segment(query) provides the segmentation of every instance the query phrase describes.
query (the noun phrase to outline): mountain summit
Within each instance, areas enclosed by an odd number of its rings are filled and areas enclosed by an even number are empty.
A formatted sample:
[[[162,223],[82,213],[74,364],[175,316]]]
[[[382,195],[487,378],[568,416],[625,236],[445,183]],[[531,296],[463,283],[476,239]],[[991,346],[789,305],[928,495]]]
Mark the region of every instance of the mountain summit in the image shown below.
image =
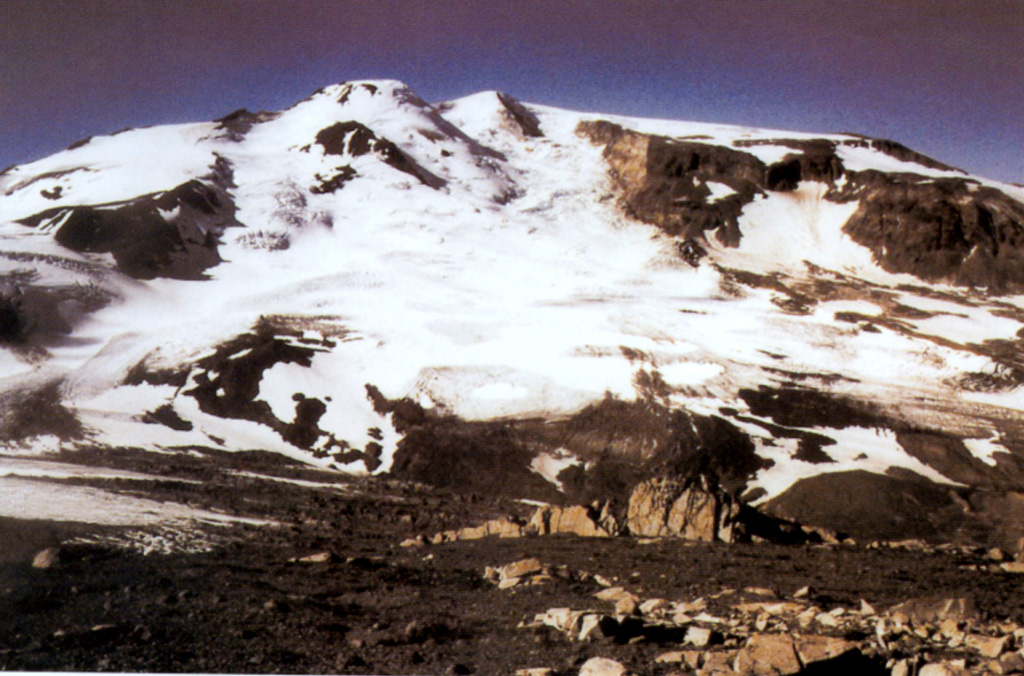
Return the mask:
[[[624,118],[526,104],[493,91],[431,106],[398,81],[333,84],[282,112],[237,111],[212,122],[138,129],[80,141],[59,154],[0,173],[0,323],[3,412],[0,435],[7,454],[34,455],[110,446],[162,452],[265,449],[326,467],[566,504],[617,497],[650,477],[708,477],[741,500],[803,522],[874,536],[972,537],[1014,544],[1023,534],[998,518],[1024,489],[1024,332],[1024,189],[965,174],[891,141],[844,134],[818,135],[709,124]]]

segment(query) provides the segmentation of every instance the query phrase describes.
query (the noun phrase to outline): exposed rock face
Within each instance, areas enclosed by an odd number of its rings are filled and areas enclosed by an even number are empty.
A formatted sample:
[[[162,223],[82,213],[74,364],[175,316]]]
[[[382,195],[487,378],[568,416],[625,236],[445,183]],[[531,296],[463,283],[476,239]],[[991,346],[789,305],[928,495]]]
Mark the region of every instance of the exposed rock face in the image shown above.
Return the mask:
[[[927,168],[943,171],[960,172],[960,170],[915,151],[897,142],[886,139],[862,137],[858,139],[847,139],[843,141],[843,145],[852,147],[873,148],[899,160],[921,165]]]
[[[94,206],[61,207],[41,212],[18,222],[34,228],[59,223],[54,239],[73,252],[112,253],[120,271],[132,277],[143,279],[166,277],[178,279],[201,279],[205,270],[222,262],[218,250],[219,238],[225,229],[242,225],[235,219],[235,207],[228,190],[231,185],[231,168],[225,160],[218,160],[212,173],[202,180],[191,180],[164,193],[141,196],[125,204]]]
[[[765,171],[765,165],[753,155],[721,146],[648,135],[625,129],[609,122],[598,121],[580,124],[578,131],[596,143],[605,145],[604,156],[609,165],[613,180],[622,191],[622,204],[631,215],[656,225],[684,241],[703,239],[705,231],[712,231],[720,242],[728,246],[737,246],[741,237],[737,221],[743,206],[760,193]],[[736,193],[710,202],[711,190],[707,185],[708,181],[724,184]]]
[[[631,215],[662,228],[667,234],[680,238],[680,252],[690,263],[701,257],[701,242],[711,234],[725,247],[738,247],[743,236],[738,220],[746,204],[769,191],[786,192],[794,190],[801,181],[818,181],[830,187],[825,199],[841,203],[857,201],[860,206],[842,229],[856,242],[871,250],[877,263],[890,272],[912,274],[928,281],[941,281],[966,286],[986,287],[995,292],[1018,292],[1024,284],[1024,205],[995,188],[980,185],[976,180],[956,176],[932,178],[910,172],[848,171],[836,150],[845,145],[875,148],[905,162],[952,173],[956,170],[888,140],[772,139],[734,142],[736,148],[639,133],[605,121],[580,123],[578,133],[601,145],[614,183],[620,191],[622,204]],[[791,147],[795,151],[768,165],[744,149],[759,145]],[[708,184],[726,185],[732,194],[714,198]]]
[[[510,119],[518,128],[525,137],[539,138],[544,135],[541,129],[539,120],[536,115],[525,106],[511,96],[500,92],[496,95],[505,108]]]
[[[626,526],[631,534],[650,537],[675,536],[690,540],[707,541],[731,541],[733,537],[732,523],[739,511],[737,506],[712,493],[696,487],[687,487],[681,482],[670,479],[653,479],[637,485],[630,497],[626,521]]]
[[[280,114],[262,111],[254,113],[242,107],[214,121],[219,123],[219,128],[227,132],[227,137],[234,141],[241,141],[245,136],[256,124],[276,118]]]
[[[435,189],[440,189],[446,185],[446,181],[428,171],[390,140],[378,137],[371,129],[356,121],[337,122],[319,131],[316,136],[316,143],[320,145],[325,154],[357,157],[372,153],[385,163],[414,177],[425,185]]]
[[[725,491],[737,491],[767,462],[757,456],[750,438],[724,418],[671,410],[656,401],[644,399],[632,403],[608,397],[563,420],[542,421],[533,419],[489,421],[468,421],[426,410],[410,399],[388,400],[372,385],[366,388],[378,414],[390,414],[397,430],[403,435],[390,473],[403,478],[465,490],[481,490],[559,503],[626,502],[635,484],[653,476],[711,476]],[[562,492],[527,468],[539,451],[553,452],[561,448],[592,464],[587,472],[572,466],[561,472]]]
[[[601,510],[586,506],[579,505],[567,507],[549,506],[539,507],[526,526],[525,531],[539,535],[562,534],[571,534],[586,537],[609,537],[619,532],[615,517],[609,512],[607,502]]]
[[[1018,292],[1024,285],[1024,206],[994,188],[979,185],[971,180],[955,178],[928,179],[912,175],[862,171],[851,175],[849,183],[832,197],[837,201],[859,200],[860,206],[842,229],[855,241],[871,250],[877,262],[886,270],[913,274],[928,281],[945,281],[964,286],[986,287],[995,292]]]

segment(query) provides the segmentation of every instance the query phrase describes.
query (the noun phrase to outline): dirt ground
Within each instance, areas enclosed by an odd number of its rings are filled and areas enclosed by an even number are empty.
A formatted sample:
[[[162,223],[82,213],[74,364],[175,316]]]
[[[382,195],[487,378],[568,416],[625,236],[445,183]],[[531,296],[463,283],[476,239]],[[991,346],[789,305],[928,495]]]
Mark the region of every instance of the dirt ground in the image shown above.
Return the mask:
[[[697,544],[674,540],[598,539],[567,536],[477,540],[422,547],[400,547],[403,539],[530,508],[513,502],[376,479],[355,480],[303,468],[261,453],[195,457],[97,453],[76,455],[76,460],[202,482],[91,480],[89,485],[271,521],[271,525],[117,528],[58,522],[0,519],[0,670],[394,674],[511,674],[521,668],[546,667],[572,675],[585,660],[596,655],[617,659],[638,674],[667,674],[672,667],[653,662],[656,655],[679,646],[671,640],[616,643],[615,638],[573,643],[550,628],[529,629],[516,626],[551,607],[610,610],[610,604],[594,599],[595,583],[570,574],[539,585],[501,590],[483,578],[484,568],[535,556],[544,563],[601,576],[644,597],[683,600],[708,597],[728,588],[767,587],[784,596],[809,585],[818,604],[855,606],[863,599],[881,609],[917,595],[973,595],[983,615],[1024,622],[1024,601],[1018,576],[971,571],[964,566],[982,562],[982,553],[872,549],[864,547]],[[36,553],[48,547],[60,548],[56,564],[43,569],[31,566]],[[318,563],[293,561],[312,554],[325,554]],[[178,551],[165,551],[172,537]]]

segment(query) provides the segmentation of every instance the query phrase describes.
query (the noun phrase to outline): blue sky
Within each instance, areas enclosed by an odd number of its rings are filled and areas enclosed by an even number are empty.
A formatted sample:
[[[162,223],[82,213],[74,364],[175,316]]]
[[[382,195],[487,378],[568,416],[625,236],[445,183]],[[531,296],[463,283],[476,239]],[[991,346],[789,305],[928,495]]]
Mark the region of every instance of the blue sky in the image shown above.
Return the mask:
[[[613,113],[744,124],[807,131],[845,131],[895,139],[940,160],[992,178],[1024,183],[1024,0],[614,0],[432,0],[165,0],[3,0],[0,4],[0,167],[49,154],[80,138],[132,126],[209,119],[241,107],[280,110],[324,85],[349,79],[388,78],[403,80],[426,99],[437,101],[487,89],[503,90],[525,101]]]

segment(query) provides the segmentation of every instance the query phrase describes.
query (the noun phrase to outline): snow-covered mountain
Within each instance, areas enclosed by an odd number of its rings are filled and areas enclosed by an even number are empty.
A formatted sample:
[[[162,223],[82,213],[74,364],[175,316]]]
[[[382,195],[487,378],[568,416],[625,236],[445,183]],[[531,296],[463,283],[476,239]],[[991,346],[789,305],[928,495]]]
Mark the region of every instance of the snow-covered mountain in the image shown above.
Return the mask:
[[[964,531],[966,514],[1014,511],[1024,486],[1024,222],[1024,189],[968,175],[889,141],[839,134],[825,136],[709,124],[621,118],[525,104],[493,91],[430,106],[398,81],[330,85],[279,114],[238,111],[214,122],[138,129],[87,139],[56,155],[0,173],[0,390],[3,454],[29,457],[104,445],[158,451],[266,449],[319,465],[546,500],[581,501],[619,493],[650,474],[710,473],[746,499],[800,520],[900,534],[910,519],[939,534]],[[1000,526],[1001,539],[1024,536],[1024,526]]]

